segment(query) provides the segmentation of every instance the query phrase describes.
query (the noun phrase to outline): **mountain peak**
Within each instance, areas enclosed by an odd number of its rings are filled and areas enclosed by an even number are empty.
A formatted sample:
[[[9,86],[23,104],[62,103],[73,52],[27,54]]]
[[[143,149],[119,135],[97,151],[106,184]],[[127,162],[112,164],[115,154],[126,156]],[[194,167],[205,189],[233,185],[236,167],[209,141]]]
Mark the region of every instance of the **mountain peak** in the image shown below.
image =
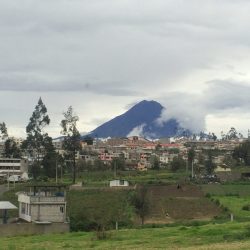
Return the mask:
[[[134,134],[132,133],[140,133],[142,136],[150,138],[169,137],[174,136],[177,132],[179,127],[177,121],[173,119],[166,122],[162,125],[157,124],[156,120],[160,117],[163,107],[161,104],[153,100],[149,101],[145,100],[142,100],[127,111],[123,114],[118,116],[96,128],[96,129],[91,132],[92,137],[100,137],[104,138],[109,137],[122,137]],[[133,135],[139,135],[135,134]]]
[[[161,108],[163,108],[163,106],[159,103],[157,101],[151,100],[150,101],[146,100],[143,100],[139,102],[132,107],[141,106],[157,106]]]

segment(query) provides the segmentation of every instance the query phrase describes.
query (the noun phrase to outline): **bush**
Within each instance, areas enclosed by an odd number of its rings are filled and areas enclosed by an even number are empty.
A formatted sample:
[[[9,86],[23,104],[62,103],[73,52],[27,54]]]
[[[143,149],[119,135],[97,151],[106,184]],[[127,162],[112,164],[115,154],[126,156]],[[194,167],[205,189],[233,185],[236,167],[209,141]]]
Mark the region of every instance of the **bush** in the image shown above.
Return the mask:
[[[223,211],[225,212],[229,212],[229,208],[228,207],[224,207],[223,205]]]
[[[248,205],[244,205],[242,208],[242,210],[249,211],[250,210],[250,206]]]
[[[72,216],[70,218],[70,231],[91,231],[96,229],[97,225],[94,223],[90,221],[86,218],[75,216],[76,217]]]
[[[225,196],[234,196],[239,197],[239,194],[237,193],[226,193]]]
[[[220,201],[217,199],[214,201],[216,205],[220,206]]]
[[[211,198],[211,194],[210,193],[206,193],[205,197],[210,198]]]

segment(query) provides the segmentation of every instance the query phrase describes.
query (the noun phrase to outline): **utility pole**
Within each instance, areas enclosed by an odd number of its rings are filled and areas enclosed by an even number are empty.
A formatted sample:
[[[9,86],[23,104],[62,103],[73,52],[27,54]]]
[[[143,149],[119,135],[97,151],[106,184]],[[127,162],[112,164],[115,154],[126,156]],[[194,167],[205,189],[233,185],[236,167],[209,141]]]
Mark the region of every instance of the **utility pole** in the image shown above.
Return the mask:
[[[74,147],[73,158],[73,184],[75,184],[76,178],[76,166],[75,157],[75,153],[76,151]]]
[[[8,172],[8,190],[10,189],[9,180],[9,176],[10,178],[9,174],[9,170]]]
[[[194,173],[193,162],[193,160],[191,164],[192,168],[192,178],[194,178]]]
[[[56,184],[58,183],[58,179],[57,166],[58,168],[57,161],[57,154],[56,156]]]
[[[116,161],[114,161],[114,177],[116,180]]]

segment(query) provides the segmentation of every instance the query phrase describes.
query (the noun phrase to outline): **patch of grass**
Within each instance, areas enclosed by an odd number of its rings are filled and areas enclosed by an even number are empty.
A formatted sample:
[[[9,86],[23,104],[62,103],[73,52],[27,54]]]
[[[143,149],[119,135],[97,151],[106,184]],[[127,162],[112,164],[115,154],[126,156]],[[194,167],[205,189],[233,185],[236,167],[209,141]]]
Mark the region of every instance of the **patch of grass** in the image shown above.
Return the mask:
[[[242,197],[216,196],[215,199],[218,200],[223,207],[227,207],[234,216],[234,219],[239,221],[246,220],[250,220],[250,212],[247,210],[242,208],[247,204],[250,204],[250,197]]]
[[[210,196],[239,196],[241,197],[250,196],[250,184],[249,182],[245,183],[238,182],[238,183],[231,184],[233,183],[219,184],[208,184],[200,185],[202,190],[204,193],[205,194],[210,194]]]
[[[101,240],[97,240],[92,232],[86,233],[74,233],[47,235],[22,237],[1,238],[1,249],[24,249],[28,250],[35,249],[64,249],[68,248],[73,249],[88,249],[92,248],[97,249],[114,249],[118,248],[127,249],[199,249],[231,249],[229,242],[234,246],[232,249],[242,249],[239,247],[234,247],[236,246],[244,245],[244,249],[250,249],[250,223],[236,223],[214,224],[210,224],[195,226],[181,226],[158,228],[133,229],[127,230],[111,231],[111,237]]]
[[[144,172],[136,171],[117,171],[117,178],[125,179],[129,181],[132,185],[139,184],[161,184],[174,183],[186,177],[186,172],[178,172],[174,173],[168,170],[163,169],[161,170],[149,170]],[[77,182],[83,182],[84,186],[88,187],[89,186],[97,186],[95,187],[108,186],[109,184],[109,180],[113,179],[114,175],[113,171],[108,170],[106,171],[99,171],[87,172],[83,172],[79,174],[80,178],[77,178]],[[64,182],[69,182],[72,178],[69,176],[64,176]]]

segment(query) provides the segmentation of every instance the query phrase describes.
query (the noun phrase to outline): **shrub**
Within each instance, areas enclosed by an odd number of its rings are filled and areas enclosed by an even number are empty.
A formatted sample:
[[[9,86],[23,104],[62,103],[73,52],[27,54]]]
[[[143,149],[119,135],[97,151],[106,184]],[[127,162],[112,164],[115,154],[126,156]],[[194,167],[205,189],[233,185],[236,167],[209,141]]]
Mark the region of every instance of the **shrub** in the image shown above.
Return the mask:
[[[242,210],[249,211],[250,210],[250,206],[248,205],[244,205],[242,208]]]
[[[210,198],[211,198],[211,194],[210,193],[206,193],[205,197]]]
[[[215,204],[219,206],[220,205],[220,201],[217,199],[213,202],[215,202]]]

